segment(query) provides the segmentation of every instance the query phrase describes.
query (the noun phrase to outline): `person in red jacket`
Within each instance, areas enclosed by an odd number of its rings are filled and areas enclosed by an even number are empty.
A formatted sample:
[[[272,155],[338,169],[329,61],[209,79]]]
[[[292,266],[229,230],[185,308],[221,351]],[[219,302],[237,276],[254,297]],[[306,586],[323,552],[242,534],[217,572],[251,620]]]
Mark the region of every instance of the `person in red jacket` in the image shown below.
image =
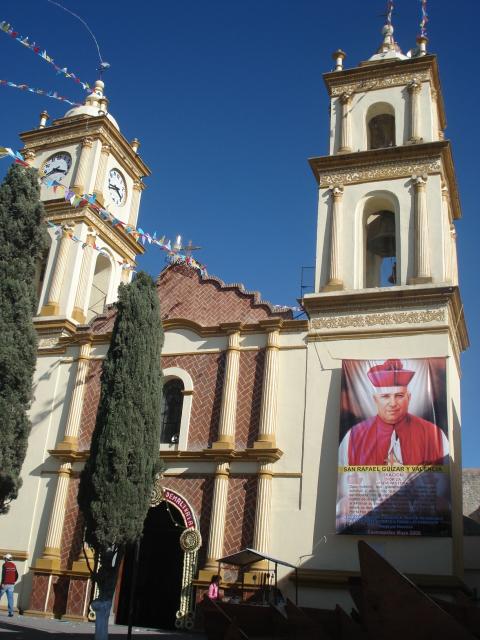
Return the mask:
[[[2,567],[0,594],[0,601],[5,591],[7,595],[8,611],[8,617],[13,617],[13,594],[14,586],[18,578],[18,573],[15,565],[12,561],[12,555],[8,553],[4,557],[4,563]]]

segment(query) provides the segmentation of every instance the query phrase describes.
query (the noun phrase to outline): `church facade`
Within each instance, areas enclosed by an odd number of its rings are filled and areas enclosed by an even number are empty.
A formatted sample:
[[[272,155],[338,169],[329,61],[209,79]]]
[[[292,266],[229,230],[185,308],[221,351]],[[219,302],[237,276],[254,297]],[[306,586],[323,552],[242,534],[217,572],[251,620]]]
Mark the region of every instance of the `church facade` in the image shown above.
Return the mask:
[[[315,291],[302,299],[307,319],[293,319],[290,309],[274,308],[255,294],[182,265],[171,265],[159,275],[158,287],[165,338],[162,360],[165,404],[159,453],[167,467],[154,492],[140,552],[139,599],[144,607],[136,617],[150,626],[171,623],[152,614],[160,598],[177,626],[191,627],[195,586],[199,594],[217,570],[217,560],[248,546],[298,567],[299,604],[324,608],[348,602],[347,581],[358,572],[357,535],[342,534],[338,526],[340,473],[369,473],[368,469],[339,468],[340,411],[345,389],[343,362],[350,360],[381,363],[441,360],[444,379],[444,434],[449,446],[438,468],[447,476],[448,489],[439,508],[448,511],[449,528],[440,535],[365,535],[394,566],[435,589],[459,586],[463,578],[460,419],[460,353],[469,345],[458,284],[454,222],[461,214],[450,144],[444,137],[445,117],[436,58],[426,52],[426,39],[420,38],[416,55],[407,59],[394,41],[392,25],[386,25],[378,52],[355,68],[343,69],[344,52],[334,53],[336,68],[324,76],[331,103],[329,154],[309,160],[319,191]],[[35,322],[40,338],[31,415],[32,427],[20,495],[2,521],[2,548],[15,556],[21,577],[16,590],[17,606],[33,615],[86,618],[90,599],[88,551],[82,548],[83,525],[76,501],[79,476],[88,452],[99,396],[101,371],[114,320],[113,303],[119,283],[128,281],[142,246],[121,228],[101,219],[88,203],[74,210],[61,196],[41,187],[48,220],[63,227],[61,235],[52,231],[52,244],[39,278],[40,302]],[[138,141],[127,142],[109,111],[100,81],[94,94],[59,120],[22,134],[27,159],[44,175],[53,175],[76,194],[95,193],[117,218],[134,227],[137,223],[143,180],[150,172],[138,154]],[[120,574],[114,605],[116,619],[122,622],[127,608],[132,560],[128,553]],[[271,571],[266,562],[247,571],[246,581],[255,590],[262,573]],[[289,570],[278,569],[282,590],[293,599],[294,587]],[[232,584],[238,576],[226,568],[223,582]],[[72,233],[86,245],[71,242]]]

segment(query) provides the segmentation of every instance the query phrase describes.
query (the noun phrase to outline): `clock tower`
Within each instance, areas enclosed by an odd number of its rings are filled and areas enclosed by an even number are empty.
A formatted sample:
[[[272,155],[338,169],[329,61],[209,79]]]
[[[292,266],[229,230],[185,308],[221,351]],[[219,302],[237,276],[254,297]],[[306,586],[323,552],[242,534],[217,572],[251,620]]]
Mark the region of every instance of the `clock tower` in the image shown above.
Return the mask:
[[[98,207],[84,200],[75,209],[65,195],[95,195],[95,201],[123,223],[136,227],[144,177],[150,175],[150,171],[138,154],[139,141],[135,138],[130,144],[122,134],[116,121],[108,111],[108,100],[104,94],[104,83],[99,80],[83,105],[72,108],[65,115],[47,126],[48,114],[43,111],[38,128],[21,134],[26,159],[41,175],[61,183],[66,189],[57,189],[41,184],[41,198],[46,208],[46,219],[59,227],[50,227],[51,246],[38,275],[39,306],[37,324],[57,326],[61,318],[72,330],[76,324],[84,324],[103,311],[105,304],[115,301],[119,284],[130,280],[136,256],[144,251],[142,246],[119,225],[114,226],[99,215]]]

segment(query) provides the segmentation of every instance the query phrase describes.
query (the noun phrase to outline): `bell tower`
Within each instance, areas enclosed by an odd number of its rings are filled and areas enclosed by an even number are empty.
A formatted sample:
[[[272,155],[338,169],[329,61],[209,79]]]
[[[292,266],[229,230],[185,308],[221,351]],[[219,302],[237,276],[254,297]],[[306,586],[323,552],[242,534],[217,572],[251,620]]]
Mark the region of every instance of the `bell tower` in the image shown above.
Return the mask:
[[[319,293],[368,290],[391,285],[398,287],[428,285],[458,285],[454,221],[461,216],[450,143],[443,138],[446,123],[436,58],[426,52],[426,37],[420,37],[415,58],[403,55],[393,38],[393,27],[388,23],[383,30],[384,39],[377,53],[354,69],[343,69],[344,52],[335,51],[336,70],[324,76],[331,102],[330,139],[329,156],[310,159],[310,163],[319,185],[319,203],[315,289]]]
[[[144,177],[151,173],[138,154],[139,141],[134,139],[130,144],[122,134],[116,121],[108,111],[108,100],[104,94],[104,83],[99,80],[83,105],[72,108],[65,115],[47,126],[48,113],[41,113],[39,128],[21,134],[25,158],[43,176],[61,183],[64,188],[41,186],[41,198],[45,206],[47,220],[59,226],[61,230],[50,227],[51,245],[43,264],[39,266],[38,283],[39,303],[38,314],[44,323],[58,324],[59,319],[75,324],[84,324],[103,311],[105,304],[115,301],[119,284],[130,280],[136,256],[144,250],[121,224],[113,226],[99,214],[97,203],[126,225],[136,226]],[[95,194],[95,201],[79,201],[74,197]]]
[[[309,159],[318,187],[318,210],[314,293],[304,295],[303,303],[309,317],[309,340],[314,366],[318,368],[318,380],[325,380],[324,395],[311,411],[319,425],[324,424],[324,437],[335,441],[340,405],[340,378],[337,369],[343,359],[445,358],[447,375],[446,406],[450,452],[449,460],[452,506],[452,539],[442,547],[446,562],[440,571],[461,575],[462,557],[460,412],[460,353],[468,347],[468,339],[459,287],[454,222],[462,217],[450,142],[444,136],[446,121],[436,57],[427,53],[427,37],[417,37],[417,49],[410,55],[404,55],[393,38],[393,26],[389,22],[382,29],[383,41],[375,54],[354,68],[344,68],[345,53],[341,50],[334,52],[335,69],[323,76],[330,98],[330,127],[328,155]],[[392,555],[400,548],[392,541]]]

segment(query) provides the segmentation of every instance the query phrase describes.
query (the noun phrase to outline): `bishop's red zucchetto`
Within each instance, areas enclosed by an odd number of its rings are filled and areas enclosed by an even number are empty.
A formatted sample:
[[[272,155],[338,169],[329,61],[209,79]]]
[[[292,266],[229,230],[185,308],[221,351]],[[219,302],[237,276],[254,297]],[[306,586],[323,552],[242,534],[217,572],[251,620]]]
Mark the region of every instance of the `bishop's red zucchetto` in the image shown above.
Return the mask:
[[[384,387],[407,386],[415,374],[414,371],[403,369],[403,365],[401,361],[397,359],[389,359],[382,364],[371,367],[367,374],[368,378],[375,387]]]

